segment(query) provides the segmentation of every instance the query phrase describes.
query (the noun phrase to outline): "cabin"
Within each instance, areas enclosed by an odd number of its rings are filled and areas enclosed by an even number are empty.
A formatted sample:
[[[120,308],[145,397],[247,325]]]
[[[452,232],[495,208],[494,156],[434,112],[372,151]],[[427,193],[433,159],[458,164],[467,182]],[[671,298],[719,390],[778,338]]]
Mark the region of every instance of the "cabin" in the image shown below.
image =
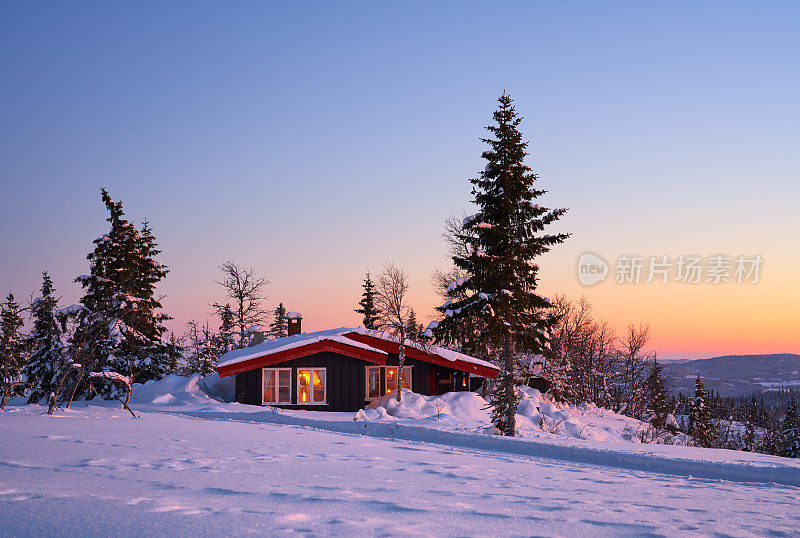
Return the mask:
[[[288,313],[289,336],[270,340],[254,340],[250,347],[228,352],[219,359],[218,372],[221,377],[235,375],[236,401],[244,404],[325,411],[357,411],[376,399],[395,391],[401,378],[399,370],[398,339],[388,334],[363,328],[340,328],[308,333],[301,332],[302,318],[299,313]],[[424,395],[437,395],[453,391],[480,390],[485,380],[497,378],[499,369],[492,363],[437,346],[406,343],[402,387]]]

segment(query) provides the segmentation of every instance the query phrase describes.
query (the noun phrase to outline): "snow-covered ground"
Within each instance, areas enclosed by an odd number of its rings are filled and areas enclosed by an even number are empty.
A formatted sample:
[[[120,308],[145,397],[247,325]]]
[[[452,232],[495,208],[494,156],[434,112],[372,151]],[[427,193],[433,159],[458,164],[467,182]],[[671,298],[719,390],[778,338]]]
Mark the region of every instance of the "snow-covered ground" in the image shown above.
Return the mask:
[[[446,417],[437,403],[438,419],[430,416],[431,401],[410,394],[403,409],[366,410],[356,421],[352,413],[282,412],[212,400],[201,391],[199,380],[175,378],[138,389],[132,406],[141,417],[134,419],[115,402],[78,403],[49,417],[39,406],[9,406],[0,418],[0,535],[78,534],[155,535],[194,533],[202,535],[289,534],[395,535],[496,535],[757,534],[797,534],[800,527],[800,465],[794,460],[740,452],[633,443],[623,434],[615,437],[611,415],[594,421],[590,416],[601,412],[587,408],[575,419],[585,427],[590,423],[609,436],[606,441],[523,426],[519,439],[488,435],[467,393],[447,399]],[[206,383],[222,393],[225,388]]]

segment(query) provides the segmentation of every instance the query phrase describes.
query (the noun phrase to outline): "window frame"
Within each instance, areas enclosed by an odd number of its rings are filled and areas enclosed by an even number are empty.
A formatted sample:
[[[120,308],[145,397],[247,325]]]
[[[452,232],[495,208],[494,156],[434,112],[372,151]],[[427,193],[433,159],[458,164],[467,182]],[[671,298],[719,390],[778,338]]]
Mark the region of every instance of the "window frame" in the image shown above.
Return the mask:
[[[328,379],[326,367],[316,367],[311,366],[307,367],[297,367],[296,394],[296,399],[297,405],[328,405],[327,398],[328,395],[327,384]],[[313,371],[320,371],[324,372],[325,381],[323,385],[324,389],[324,400],[321,402],[316,402],[312,401],[314,396],[314,386],[315,388]],[[300,385],[299,378],[300,372],[307,370],[311,372],[309,383],[309,402],[300,402]]]
[[[291,394],[292,372],[292,367],[282,368],[274,368],[266,367],[262,369],[262,405],[266,405],[270,406],[275,405],[291,405]],[[289,371],[289,401],[278,402],[280,386],[279,381],[280,378],[279,371]],[[264,375],[266,371],[271,371],[275,372],[275,384],[274,388],[275,392],[275,402],[265,402],[266,382],[266,376]]]
[[[379,366],[366,366],[365,387],[365,391],[366,401],[371,401],[381,397],[381,385],[382,373],[383,367]],[[369,381],[370,370],[378,370],[378,396],[370,396]]]
[[[371,366],[365,366],[365,401],[372,401],[386,396],[396,391],[396,388],[389,392],[388,389],[388,383],[387,370],[390,368],[398,369],[398,375],[399,373],[399,365],[391,365]],[[379,369],[379,395],[377,396],[370,397],[369,388],[369,373],[370,369]],[[408,390],[413,390],[413,365],[404,365],[403,368],[406,372],[405,378],[408,380]],[[380,391],[386,391],[385,394]]]

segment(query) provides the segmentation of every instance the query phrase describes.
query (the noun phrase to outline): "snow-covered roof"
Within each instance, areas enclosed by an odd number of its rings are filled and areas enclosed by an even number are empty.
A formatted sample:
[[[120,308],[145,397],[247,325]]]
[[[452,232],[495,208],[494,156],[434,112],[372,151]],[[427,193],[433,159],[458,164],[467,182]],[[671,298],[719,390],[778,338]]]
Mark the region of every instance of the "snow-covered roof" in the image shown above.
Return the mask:
[[[286,316],[287,319],[302,319],[302,317],[301,313],[292,311],[287,313]]]
[[[242,362],[254,358],[266,356],[291,349],[326,340],[333,341],[360,348],[385,355],[388,353],[345,337],[345,333],[352,332],[357,329],[343,327],[335,329],[300,334],[265,341],[253,346],[228,352],[221,357],[217,367],[223,367]]]
[[[462,361],[493,369],[498,371],[498,367],[493,363],[442,347],[429,344],[423,345],[415,342],[407,341],[405,346],[410,346],[422,351],[438,355],[447,360],[452,361]],[[367,329],[363,327],[359,327],[350,331],[390,341],[398,342],[399,338],[388,333]]]
[[[344,344],[385,355],[387,352],[347,337],[348,333],[354,333],[369,336],[391,342],[398,342],[398,337],[379,331],[367,329],[363,327],[353,328],[342,327],[340,328],[300,334],[276,339],[267,340],[253,346],[228,352],[221,357],[217,367],[225,367],[252,359],[263,357],[291,349],[327,340]],[[497,366],[489,362],[445,348],[429,344],[424,345],[406,340],[406,346],[412,347],[421,351],[437,355],[448,361],[462,361],[498,371]]]

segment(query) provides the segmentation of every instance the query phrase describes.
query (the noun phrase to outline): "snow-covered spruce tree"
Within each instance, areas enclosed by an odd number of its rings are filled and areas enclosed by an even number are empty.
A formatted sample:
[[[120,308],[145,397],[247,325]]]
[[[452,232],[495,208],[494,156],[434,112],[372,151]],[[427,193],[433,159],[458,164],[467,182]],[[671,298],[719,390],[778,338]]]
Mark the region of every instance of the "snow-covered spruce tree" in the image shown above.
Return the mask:
[[[783,420],[782,427],[780,452],[782,456],[793,458],[800,458],[800,415],[798,411],[797,401],[791,396],[788,404],[786,413]]]
[[[362,325],[368,329],[375,329],[376,322],[380,315],[380,312],[375,305],[376,297],[375,298],[376,291],[369,272],[367,272],[364,280],[362,298],[359,302],[360,308],[354,311],[363,316]]]
[[[122,203],[113,201],[103,188],[102,199],[109,213],[108,221],[111,225],[109,232],[94,241],[95,249],[86,257],[90,262],[90,274],[76,278],[85,291],[80,303],[85,307],[80,314],[80,325],[73,336],[73,344],[82,347],[77,356],[81,357],[85,371],[112,370],[131,379],[131,383],[163,378],[176,351],[173,345],[161,339],[166,331],[163,323],[171,318],[159,310],[163,307],[155,293],[156,286],[169,271],[154,258],[159,252],[149,225],[145,221],[141,232],[125,218]],[[113,384],[107,382],[104,393],[114,393]]]
[[[219,356],[220,356],[236,348],[236,344],[234,314],[229,304],[217,305],[216,312],[220,320],[219,328],[216,336],[216,342],[215,346]]]
[[[745,409],[745,431],[743,441],[743,449],[746,451],[753,451],[756,445],[756,438],[755,427],[756,413],[757,409],[755,405],[755,397],[753,397],[753,403]]]
[[[21,333],[24,323],[19,305],[16,301],[13,293],[9,292],[5,302],[0,305],[0,375],[2,375],[0,390],[5,394],[12,384],[20,381],[24,370],[27,347],[26,337]],[[25,388],[21,385],[13,388],[12,392],[21,394]]]
[[[406,331],[407,337],[413,341],[419,340],[421,333],[421,327],[417,320],[415,312],[412,307],[409,312],[408,319],[406,323]]]
[[[666,384],[663,377],[661,365],[655,359],[650,372],[645,382],[645,388],[648,414],[650,423],[656,428],[662,430],[669,430],[672,434],[677,433],[677,429],[674,424],[674,417],[670,418],[671,408],[667,392]]]
[[[186,359],[188,366],[189,373],[194,374],[196,373],[205,376],[213,372],[219,357],[215,355],[213,336],[209,328],[208,323],[201,325],[194,320],[190,320],[187,324],[187,331],[184,336],[184,340],[186,343]]]
[[[547,344],[548,329],[556,322],[548,301],[535,293],[538,283],[538,267],[533,261],[567,238],[569,234],[543,235],[542,231],[565,213],[566,209],[549,210],[535,202],[547,192],[534,186],[537,177],[525,163],[526,145],[518,128],[521,121],[514,108],[510,96],[503,94],[499,99],[499,106],[493,115],[495,123],[487,127],[494,138],[481,139],[491,147],[481,155],[488,163],[478,177],[470,180],[473,186],[473,201],[480,211],[463,221],[460,240],[472,246],[467,256],[453,256],[453,263],[466,274],[451,283],[447,291],[453,297],[438,309],[445,317],[431,330],[438,341],[452,344],[461,332],[460,322],[475,317],[479,319],[477,339],[485,345],[489,355],[502,369],[491,398],[493,424],[505,435],[515,435],[516,403],[514,363],[517,353],[541,354]]]
[[[52,280],[46,272],[42,272],[43,280],[39,297],[31,303],[31,313],[33,320],[33,328],[29,340],[29,346],[32,351],[25,368],[26,378],[31,388],[29,403],[36,403],[56,390],[65,360],[65,348],[62,338],[63,333],[61,324],[57,318],[57,304],[58,300],[54,295],[55,291]]]
[[[282,302],[276,308],[273,313],[274,318],[269,327],[268,334],[269,338],[279,338],[286,337],[288,333],[288,327],[286,315],[286,310]]]
[[[706,392],[701,378],[698,376],[696,380],[696,388],[695,393],[690,405],[688,430],[691,436],[698,445],[704,447],[711,447],[714,441],[713,425],[711,421],[710,412],[706,400]]]

